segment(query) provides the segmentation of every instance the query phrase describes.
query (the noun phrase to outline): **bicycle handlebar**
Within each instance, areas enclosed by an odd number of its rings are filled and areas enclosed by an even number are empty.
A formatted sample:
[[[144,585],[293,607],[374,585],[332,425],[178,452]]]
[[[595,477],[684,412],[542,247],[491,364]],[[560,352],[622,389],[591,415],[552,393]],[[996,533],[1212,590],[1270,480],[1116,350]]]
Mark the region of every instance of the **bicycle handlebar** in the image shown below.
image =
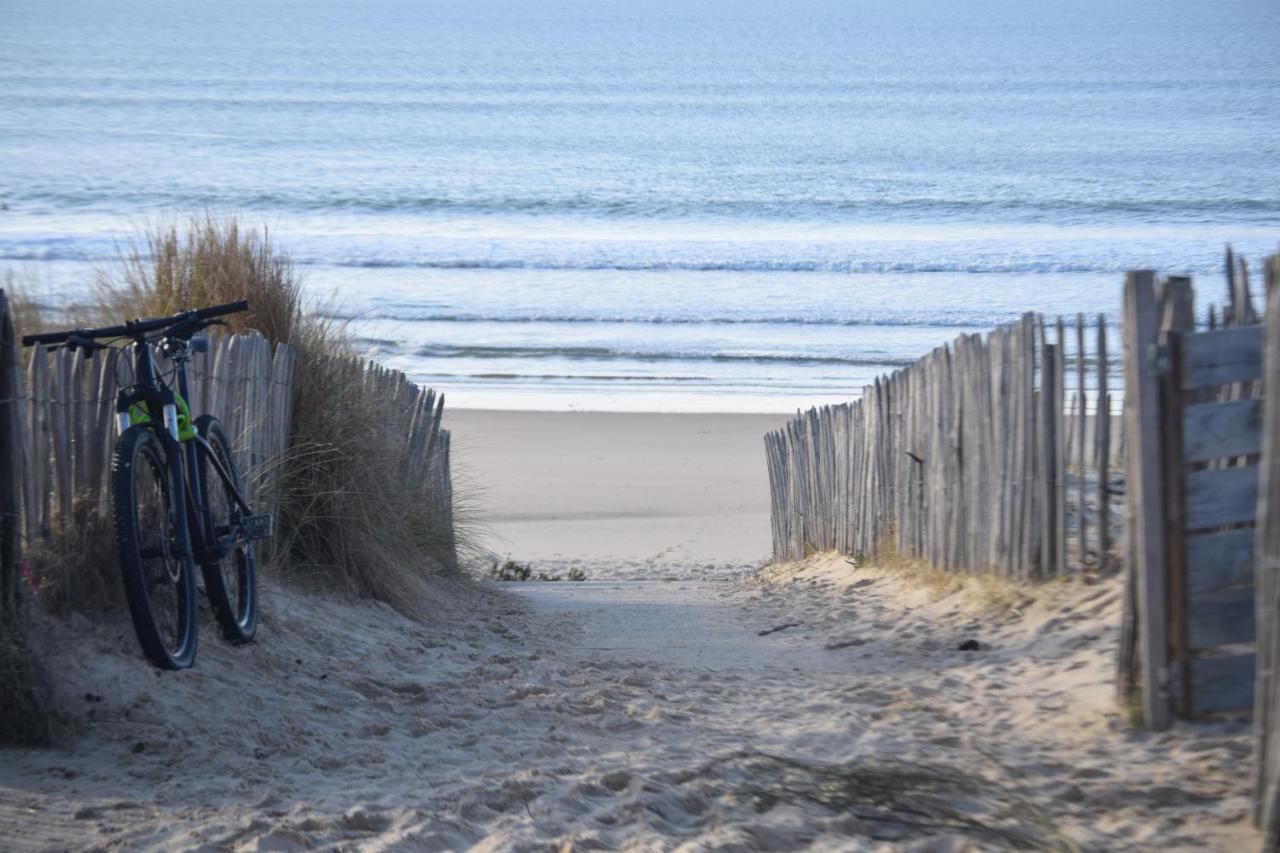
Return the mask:
[[[73,338],[80,340],[102,338],[141,337],[151,332],[185,324],[194,332],[205,325],[202,321],[225,315],[247,311],[250,307],[247,299],[231,303],[183,312],[166,318],[138,319],[119,326],[28,335],[23,337],[22,344],[27,347],[43,344],[57,344],[64,343]]]

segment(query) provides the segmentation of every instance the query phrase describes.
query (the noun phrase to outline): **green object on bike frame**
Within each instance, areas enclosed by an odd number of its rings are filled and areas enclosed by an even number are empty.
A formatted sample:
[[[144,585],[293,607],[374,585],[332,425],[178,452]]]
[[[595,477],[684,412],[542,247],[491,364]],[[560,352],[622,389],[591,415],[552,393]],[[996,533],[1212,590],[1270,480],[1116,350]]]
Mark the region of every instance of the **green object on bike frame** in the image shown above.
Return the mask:
[[[180,394],[174,392],[175,401],[177,409],[178,431],[178,439],[182,442],[188,441],[196,437],[197,432],[191,422],[190,411],[188,404]],[[134,425],[150,423],[151,419],[144,403],[140,402],[132,405],[129,410],[130,425]]]

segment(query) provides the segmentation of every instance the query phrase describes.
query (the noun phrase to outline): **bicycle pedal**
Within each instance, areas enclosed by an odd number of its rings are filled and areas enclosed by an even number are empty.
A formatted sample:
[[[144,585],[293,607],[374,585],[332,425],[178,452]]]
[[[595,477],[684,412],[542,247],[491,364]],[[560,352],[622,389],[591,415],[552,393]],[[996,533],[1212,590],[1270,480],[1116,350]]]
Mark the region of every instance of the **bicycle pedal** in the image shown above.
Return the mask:
[[[251,541],[269,538],[272,534],[273,525],[271,514],[245,516],[240,519],[240,528],[245,541]]]

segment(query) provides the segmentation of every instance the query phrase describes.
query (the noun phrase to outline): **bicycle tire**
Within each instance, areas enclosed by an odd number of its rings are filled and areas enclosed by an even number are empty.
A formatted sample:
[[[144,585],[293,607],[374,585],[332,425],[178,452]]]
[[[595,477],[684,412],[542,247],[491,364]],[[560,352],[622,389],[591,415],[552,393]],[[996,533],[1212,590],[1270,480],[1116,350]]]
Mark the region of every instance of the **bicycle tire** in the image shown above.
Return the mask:
[[[198,640],[198,622],[193,559],[176,554],[175,532],[176,512],[185,511],[185,506],[175,505],[166,447],[148,426],[136,425],[124,431],[115,441],[111,471],[112,505],[119,561],[127,602],[137,638],[146,657],[161,669],[176,670],[188,668],[194,662]]]
[[[201,564],[207,594],[225,639],[234,644],[249,643],[255,635],[257,616],[256,566],[253,542],[242,542],[220,560]],[[241,514],[229,489],[208,459],[208,451],[199,446],[197,452],[203,503],[209,510],[215,532],[225,533]],[[195,428],[226,468],[237,488],[243,490],[229,442],[219,420],[211,415],[203,415],[195,420]]]

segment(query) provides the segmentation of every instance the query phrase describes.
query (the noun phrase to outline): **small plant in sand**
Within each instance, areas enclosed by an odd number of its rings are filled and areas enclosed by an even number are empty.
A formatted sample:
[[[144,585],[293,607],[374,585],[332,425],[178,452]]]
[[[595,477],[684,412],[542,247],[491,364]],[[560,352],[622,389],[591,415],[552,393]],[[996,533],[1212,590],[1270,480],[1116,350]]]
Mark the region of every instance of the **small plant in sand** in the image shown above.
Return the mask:
[[[490,572],[490,578],[496,581],[505,582],[516,582],[535,581],[556,582],[563,581],[578,582],[587,580],[586,572],[576,567],[564,574],[557,574],[551,575],[540,572],[535,573],[529,564],[522,564],[509,559],[500,564],[495,560],[492,565]]]

